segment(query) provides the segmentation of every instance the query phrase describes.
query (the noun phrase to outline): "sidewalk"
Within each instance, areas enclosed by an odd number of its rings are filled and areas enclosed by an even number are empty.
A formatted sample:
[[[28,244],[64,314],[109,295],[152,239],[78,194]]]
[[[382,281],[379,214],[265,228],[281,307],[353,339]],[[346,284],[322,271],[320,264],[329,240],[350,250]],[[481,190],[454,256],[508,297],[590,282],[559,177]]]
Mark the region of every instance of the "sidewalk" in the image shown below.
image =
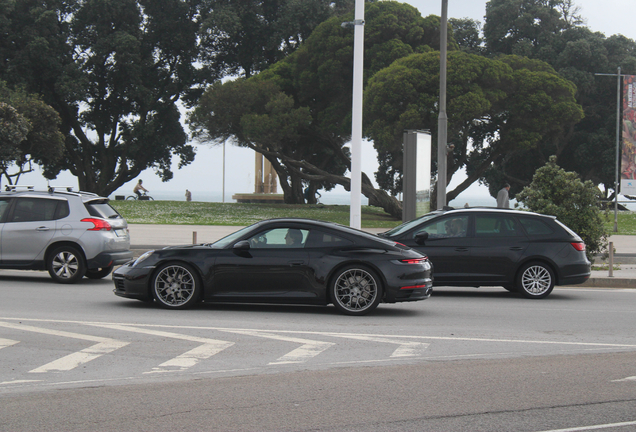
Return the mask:
[[[236,226],[168,225],[138,224],[128,224],[131,238],[131,248],[137,256],[149,249],[155,249],[167,246],[197,243],[206,243],[213,242],[241,228]],[[592,271],[592,275],[586,283],[578,286],[613,288],[636,288],[636,236],[617,235],[610,237],[609,241],[613,243],[615,249],[614,262],[619,269],[613,271],[613,277],[609,276],[609,270]],[[385,231],[387,229],[364,229],[374,233]]]

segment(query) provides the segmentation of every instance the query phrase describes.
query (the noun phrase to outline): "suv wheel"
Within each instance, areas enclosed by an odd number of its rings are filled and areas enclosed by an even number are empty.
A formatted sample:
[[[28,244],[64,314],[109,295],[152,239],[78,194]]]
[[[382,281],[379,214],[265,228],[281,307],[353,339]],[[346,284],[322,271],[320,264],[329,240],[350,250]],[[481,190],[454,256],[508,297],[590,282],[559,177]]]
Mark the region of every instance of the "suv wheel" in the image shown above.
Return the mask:
[[[81,280],[86,272],[86,266],[82,254],[74,246],[62,246],[53,250],[48,259],[47,264],[47,268],[52,279],[59,283],[74,283]]]

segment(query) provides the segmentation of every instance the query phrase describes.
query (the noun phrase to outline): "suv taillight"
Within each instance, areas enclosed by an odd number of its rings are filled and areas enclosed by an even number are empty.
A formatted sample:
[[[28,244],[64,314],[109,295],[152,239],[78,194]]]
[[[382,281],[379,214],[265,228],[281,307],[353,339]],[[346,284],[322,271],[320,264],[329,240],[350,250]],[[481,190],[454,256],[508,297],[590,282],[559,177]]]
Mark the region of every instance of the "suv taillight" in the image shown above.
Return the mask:
[[[87,230],[94,231],[110,231],[112,228],[110,224],[106,221],[101,219],[93,218],[85,218],[80,221],[83,222],[89,222],[94,224],[94,228],[90,228]]]
[[[585,251],[586,249],[586,247],[584,242],[572,242],[571,245],[578,251]]]

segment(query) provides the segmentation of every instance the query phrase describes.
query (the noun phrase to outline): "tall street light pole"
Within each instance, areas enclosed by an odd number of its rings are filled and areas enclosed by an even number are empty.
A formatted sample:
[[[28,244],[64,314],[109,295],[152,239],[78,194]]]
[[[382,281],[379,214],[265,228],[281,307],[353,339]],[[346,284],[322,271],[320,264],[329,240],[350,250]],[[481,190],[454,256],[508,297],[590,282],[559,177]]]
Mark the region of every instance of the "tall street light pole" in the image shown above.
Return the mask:
[[[438,166],[437,197],[437,209],[442,209],[446,204],[446,188],[447,166],[447,124],[446,101],[447,73],[447,18],[448,0],[442,0],[442,9],[440,27],[440,82],[439,105],[438,128],[438,138],[437,142],[438,148],[437,156]]]
[[[350,227],[361,229],[361,167],[362,127],[363,89],[363,69],[364,35],[364,0],[355,0],[355,19],[353,22],[343,23],[343,27],[354,27],[353,89],[352,102],[352,124],[351,147],[351,178],[350,193],[351,197],[350,204]]]
[[[616,117],[616,146],[615,169],[615,185],[614,214],[614,232],[618,232],[617,214],[618,206],[618,193],[620,178],[619,180],[620,162],[620,120],[621,98],[621,67],[619,66],[617,70],[617,74],[612,74],[596,73],[597,76],[617,76],[617,94]]]

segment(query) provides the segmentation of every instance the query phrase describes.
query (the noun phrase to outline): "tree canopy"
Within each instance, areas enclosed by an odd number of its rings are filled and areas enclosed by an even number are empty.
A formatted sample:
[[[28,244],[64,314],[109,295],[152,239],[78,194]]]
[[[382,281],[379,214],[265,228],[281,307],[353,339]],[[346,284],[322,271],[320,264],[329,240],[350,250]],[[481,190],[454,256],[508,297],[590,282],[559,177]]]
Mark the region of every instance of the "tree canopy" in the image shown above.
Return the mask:
[[[607,198],[609,188],[614,189],[615,130],[616,118],[616,80],[609,77],[594,76],[598,73],[615,74],[620,65],[624,74],[636,74],[636,42],[621,35],[606,36],[586,28],[577,8],[572,0],[491,0],[487,4],[484,28],[484,54],[491,56],[517,54],[549,63],[561,76],[576,84],[576,98],[583,108],[585,120],[577,123],[556,142],[545,142],[538,147],[538,152],[522,154],[510,159],[508,163],[490,170],[483,180],[490,188],[491,194],[495,194],[502,179],[512,183],[511,196],[530,182],[532,171],[519,176],[530,159],[535,167],[547,163],[549,154],[557,155],[559,164],[568,170],[575,171],[585,180],[604,185]]]
[[[64,138],[59,129],[60,119],[56,111],[51,107],[47,105],[36,95],[31,95],[20,89],[16,90],[8,88],[4,82],[0,81],[0,175],[4,177],[10,185],[16,182],[22,174],[33,170],[32,162],[39,164],[52,163],[62,158]],[[8,170],[13,166],[13,171]]]
[[[540,143],[558,138],[566,128],[582,119],[582,112],[574,98],[575,86],[559,76],[548,64],[515,56],[502,57],[497,60],[457,51],[449,53],[447,78],[448,142],[455,146],[448,156],[447,184],[455,172],[465,167],[469,178],[447,194],[447,201],[451,200],[486,173],[493,166],[501,165],[518,153],[535,150]],[[368,133],[380,155],[380,166],[376,178],[382,187],[395,193],[401,191],[402,145],[402,132],[409,129],[428,129],[437,134],[437,105],[439,90],[439,52],[412,55],[399,60],[377,74],[370,80],[365,99],[365,119]],[[534,172],[532,161],[528,161],[527,172]]]
[[[278,172],[287,203],[303,202],[302,186],[305,181],[315,187],[317,183],[328,189],[336,183],[349,187],[349,179],[343,176],[350,163],[348,150],[344,146],[351,135],[351,95],[353,60],[353,33],[339,24],[354,18],[351,14],[330,19],[319,25],[298,50],[261,73],[243,82],[228,82],[210,87],[189,120],[199,135],[218,140],[233,138],[237,144],[252,148],[264,154]],[[365,80],[394,61],[408,54],[439,49],[439,17],[422,18],[413,6],[391,2],[368,3],[365,15],[365,49],[369,58],[364,67]],[[368,178],[364,183],[363,193],[374,196],[370,200],[382,200],[399,215],[399,203],[374,190]],[[276,113],[298,119],[295,114],[302,113],[302,121],[288,122],[285,129],[271,112],[265,116],[263,111],[275,106],[284,110]],[[255,104],[251,103],[259,98],[254,95],[267,88],[268,100]],[[457,47],[451,37],[451,48]]]

